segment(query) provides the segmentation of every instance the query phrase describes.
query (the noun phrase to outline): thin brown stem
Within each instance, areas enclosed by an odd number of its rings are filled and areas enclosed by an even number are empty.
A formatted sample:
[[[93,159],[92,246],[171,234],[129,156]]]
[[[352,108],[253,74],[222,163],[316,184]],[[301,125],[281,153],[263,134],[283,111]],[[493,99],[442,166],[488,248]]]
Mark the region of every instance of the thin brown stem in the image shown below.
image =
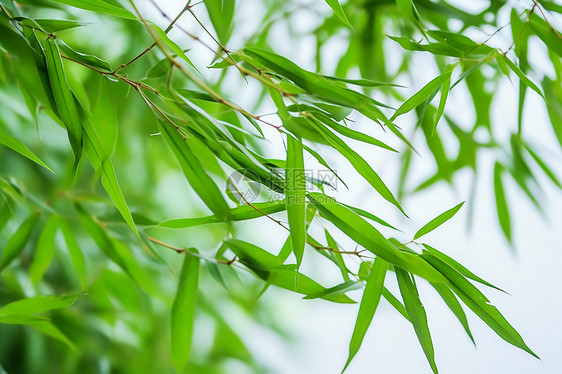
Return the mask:
[[[537,1],[538,0],[533,0],[534,6],[535,7],[539,10],[543,17],[545,21],[549,27],[555,34],[558,38],[562,39],[562,35],[555,29],[549,21],[545,13],[542,8]]]
[[[118,74],[114,72],[110,72],[104,71],[89,65],[77,60],[71,58],[61,53],[62,58],[73,62],[85,67],[102,75],[110,76],[123,81],[135,88],[140,88],[145,89],[152,92],[157,95],[160,95],[157,90],[141,82],[135,81],[133,80]]]
[[[123,64],[114,71],[114,73],[116,73],[125,68],[129,66],[139,59],[147,53],[151,51],[151,50],[158,44],[154,43],[148,47],[138,55],[131,60],[127,63]],[[192,6],[186,5],[170,23],[164,32],[167,34],[170,30],[171,31],[174,26],[185,12]],[[165,14],[164,16],[169,19]]]
[[[213,258],[209,258],[184,248],[180,248],[169,244],[154,238],[150,236],[147,236],[147,239],[152,242],[175,251],[177,253],[183,253],[208,261],[215,262],[220,264],[231,265],[237,261],[237,257],[235,257],[231,260],[227,261]]]
[[[170,53],[157,35],[139,12],[133,2],[131,2],[135,8],[136,11],[139,18],[154,39],[156,43],[172,64],[197,85],[206,92],[211,95],[214,99],[223,104],[240,113],[245,116],[261,122],[278,130],[279,130],[281,126],[277,126],[260,118],[259,116],[253,114],[225,99],[206,84],[200,80],[193,74],[176,60]]]

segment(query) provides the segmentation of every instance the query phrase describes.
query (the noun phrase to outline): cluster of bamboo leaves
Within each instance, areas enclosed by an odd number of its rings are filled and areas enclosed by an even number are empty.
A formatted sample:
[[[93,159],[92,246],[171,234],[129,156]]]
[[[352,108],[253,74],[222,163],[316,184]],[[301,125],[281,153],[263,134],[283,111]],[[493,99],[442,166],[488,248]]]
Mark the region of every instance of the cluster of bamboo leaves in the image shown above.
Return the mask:
[[[272,284],[312,299],[354,304],[347,292],[363,289],[346,365],[355,357],[382,297],[411,323],[433,372],[437,372],[432,338],[417,284],[422,278],[435,288],[474,342],[462,303],[507,342],[534,355],[518,333],[474,284],[496,288],[421,238],[453,217],[462,203],[428,221],[410,240],[400,241],[401,232],[364,206],[351,206],[331,195],[329,183],[304,177],[309,156],[341,178],[324,157],[336,154],[355,170],[375,193],[403,214],[402,198],[441,182],[451,183],[458,171],[472,169],[474,181],[481,172],[477,156],[488,151],[498,156],[492,168],[498,220],[505,235],[511,241],[511,225],[504,185],[507,176],[539,207],[537,169],[560,187],[559,179],[524,136],[523,110],[528,88],[545,101],[554,133],[562,145],[562,36],[549,21],[562,7],[551,1],[529,2],[527,9],[497,0],[476,15],[441,1],[326,1],[316,11],[298,2],[263,1],[266,11],[255,33],[236,52],[227,46],[236,35],[237,3],[233,0],[206,0],[200,4],[187,2],[179,14],[167,14],[159,1],[65,0],[20,1],[0,0],[0,150],[3,162],[0,168],[0,323],[4,341],[0,346],[0,363],[10,372],[34,371],[46,364],[63,372],[97,372],[107,366],[123,372],[160,372],[171,365],[181,372],[224,372],[235,359],[258,371],[262,369],[222,308],[241,311],[267,328],[280,329],[256,299]],[[272,30],[283,21],[290,30],[292,13],[313,11],[321,21],[312,33],[317,45],[315,69],[303,67],[276,52]],[[495,139],[495,128],[490,116],[494,93],[484,86],[515,78],[519,85],[518,122],[506,145]],[[393,192],[377,173],[378,166],[361,156],[349,140],[359,141],[390,153],[402,162],[399,191]],[[237,236],[236,225],[258,219],[289,235],[286,241],[263,248]],[[396,81],[409,73],[416,55],[430,53],[441,73],[408,95]],[[334,264],[333,286],[325,287],[299,270],[307,250]],[[468,130],[447,107],[449,95],[462,85],[469,89],[476,121]],[[437,171],[413,188],[408,188],[410,171],[417,161],[419,133]],[[538,73],[528,60],[530,42],[544,43],[556,75],[535,83]],[[228,89],[228,78],[234,76],[243,84],[251,80],[258,84],[254,108],[242,107]],[[343,36],[348,44],[332,74],[324,74],[322,53],[331,40]],[[182,172],[191,191],[166,199],[158,189],[166,186],[169,173]],[[212,346],[204,351],[194,343],[194,320],[212,320]],[[261,189],[257,201],[248,201],[229,179],[236,172]],[[164,203],[187,197],[194,204],[193,215],[175,219]],[[386,131],[380,139],[355,128],[348,116],[357,116]],[[267,150],[270,134],[282,138],[284,159],[272,158]],[[385,52],[389,43],[400,50],[401,65],[398,70],[387,67]],[[189,45],[209,51],[209,67],[196,66]],[[443,143],[442,129],[452,132],[460,145],[453,156]],[[263,101],[276,107],[275,117],[256,114]],[[329,223],[324,237],[312,237],[308,228]],[[400,294],[393,294],[385,285],[386,276],[396,277]],[[356,249],[343,248],[336,239],[343,234],[356,243]],[[414,116],[414,128],[398,127],[399,116]],[[176,22],[190,16],[197,26],[187,31]],[[17,349],[28,353],[31,358],[24,363],[10,353]],[[497,24],[500,12],[512,14],[508,25]],[[160,13],[168,27],[159,27],[151,15]],[[498,48],[493,41],[503,35],[509,42]],[[161,324],[170,324],[169,332],[163,333]],[[485,36],[476,41],[464,34]],[[476,136],[484,130],[487,142]],[[351,78],[358,69],[362,78]],[[63,343],[50,345],[50,338]]]

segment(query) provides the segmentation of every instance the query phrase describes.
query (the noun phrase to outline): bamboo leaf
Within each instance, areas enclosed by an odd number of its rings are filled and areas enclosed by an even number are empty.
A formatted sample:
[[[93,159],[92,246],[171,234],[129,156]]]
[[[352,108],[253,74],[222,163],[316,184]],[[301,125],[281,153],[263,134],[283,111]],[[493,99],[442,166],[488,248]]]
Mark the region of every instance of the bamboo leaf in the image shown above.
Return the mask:
[[[527,346],[522,338],[519,334],[508,322],[498,310],[489,301],[480,291],[455,270],[437,258],[429,254],[423,254],[422,257],[440,272],[447,277],[449,286],[466,305],[504,340],[538,358],[538,356]]]
[[[467,278],[502,292],[506,293],[505,291],[498,287],[488,282],[480,277],[476,275],[464,266],[442,252],[427,244],[424,243],[422,244],[427,252],[433,256],[439,259],[458,272]]]
[[[429,222],[417,231],[413,238],[414,240],[432,231],[453,217],[463,205],[465,203],[463,202],[441,214]]]
[[[432,80],[428,83],[421,89],[404,102],[395,112],[389,120],[392,121],[401,115],[407,113],[423,103],[429,96],[446,82],[449,81],[450,83],[451,71],[447,71]]]
[[[39,283],[50,264],[53,256],[55,247],[54,246],[55,235],[57,230],[57,218],[53,214],[47,221],[39,238],[33,260],[29,270],[31,280],[35,284]]]
[[[331,197],[318,193],[309,193],[308,196],[311,203],[316,207],[321,214],[348,236],[361,246],[390,263],[406,269],[430,281],[443,281],[442,275],[426,265],[419,255],[399,250],[375,228],[353,211],[339,204]]]
[[[361,301],[358,314],[349,347],[349,352],[347,361],[342,372],[345,371],[348,366],[358,351],[361,345],[368,328],[370,325],[383,293],[385,276],[388,268],[388,263],[377,256],[374,262],[372,269],[367,280],[367,283]]]
[[[303,154],[303,149],[301,141],[291,136],[287,136],[287,161],[286,178],[287,182],[286,193],[286,198],[287,212],[293,251],[297,260],[297,268],[300,267],[304,251],[304,247],[306,242],[306,226],[305,222],[306,202],[306,184]]]
[[[233,21],[235,6],[235,0],[206,0],[204,4],[209,14],[210,19],[217,34],[218,39],[224,46],[229,40],[233,30]]]
[[[0,260],[0,273],[14,260],[19,256],[27,244],[39,217],[37,213],[32,213],[21,225],[9,240],[4,247],[2,253]]]
[[[425,309],[419,298],[417,288],[412,279],[411,275],[407,272],[399,267],[395,267],[395,271],[401,294],[404,300],[406,310],[408,314],[409,318],[413,325],[417,336],[428,361],[434,373],[438,372],[434,357],[434,348],[428,325]]]
[[[502,178],[502,174],[503,168],[500,164],[496,162],[494,169],[494,191],[495,195],[496,207],[498,218],[500,225],[505,236],[510,243],[512,241],[511,232],[511,222],[507,203],[503,186]]]
[[[223,196],[215,183],[207,173],[197,158],[188,145],[185,139],[177,131],[167,124],[160,123],[160,128],[163,136],[179,162],[181,167],[188,182],[203,201],[214,213],[217,216],[223,219],[229,214],[229,208]]]
[[[449,308],[455,315],[465,330],[472,342],[476,345],[470,329],[466,315],[461,305],[458,300],[454,294],[445,284],[437,283],[432,283],[432,285],[442,298]]]
[[[343,141],[329,130],[313,119],[308,122],[315,127],[333,147],[349,161],[359,174],[363,176],[383,198],[394,205],[404,214],[406,214],[392,193],[384,183],[377,173],[372,169],[368,162]]]
[[[46,63],[49,81],[58,112],[67,129],[70,142],[75,155],[75,168],[81,158],[83,143],[83,132],[78,108],[73,94],[68,85],[59,49],[54,38],[48,38],[45,45],[45,53]]]
[[[70,228],[65,220],[59,220],[58,225],[63,235],[70,257],[80,281],[81,288],[85,289],[87,285],[87,277],[84,256],[74,236],[72,229]]]
[[[112,5],[117,3],[111,4],[102,0],[49,0],[59,3],[90,11],[103,13],[123,18],[132,20],[136,20],[136,17],[131,13],[120,6]]]
[[[525,147],[528,152],[535,161],[543,171],[554,184],[560,188],[562,188],[562,184],[560,182],[558,178],[547,164],[526,144],[525,143]]]
[[[5,132],[0,129],[0,144],[1,144],[13,150],[23,156],[45,168],[50,171],[54,173],[49,167],[32,152],[22,143],[17,139],[9,134]]]
[[[74,60],[79,61],[89,66],[95,67],[108,72],[113,71],[110,65],[107,61],[103,60],[96,56],[82,53],[75,50],[69,46],[64,42],[60,39],[56,39],[57,45],[59,46],[61,53]]]
[[[328,5],[329,5],[340,20],[349,27],[353,28],[348,19],[341,5],[338,0],[325,0]]]
[[[188,362],[192,341],[194,320],[195,316],[199,273],[199,258],[191,255],[185,255],[184,260],[179,278],[178,285],[171,313],[171,343],[172,359],[174,366],[178,371],[182,371]],[[198,253],[193,248],[189,250]]]
[[[547,98],[546,98],[541,90],[534,82],[530,80],[518,66],[506,56],[502,54],[498,54],[497,58],[502,59],[509,67],[520,79],[524,84],[533,90],[543,98],[547,102],[548,102]]]
[[[449,94],[451,83],[451,76],[455,66],[451,66],[446,70],[449,72],[448,77],[443,84],[441,88],[441,95],[439,105],[435,116],[433,132],[434,132],[442,115],[444,111],[446,102]]]
[[[57,296],[53,295],[45,296],[39,296],[17,300],[6,305],[0,309],[0,314],[31,315],[42,313],[56,309],[60,309],[69,307],[74,304],[78,297],[75,293],[74,295]]]
[[[257,218],[264,217],[264,213],[268,215],[286,210],[287,206],[284,199],[270,202],[252,203],[252,206],[245,204],[232,209],[227,217],[227,220],[232,221],[244,221]],[[157,226],[168,228],[186,228],[205,224],[225,222],[215,215],[211,215],[211,216],[192,218],[175,219],[162,222]]]
[[[236,239],[229,239],[224,242],[236,253],[240,261],[250,268],[255,274],[268,283],[294,292],[306,295],[312,295],[319,294],[326,291],[324,287],[305,275],[296,271],[295,265],[282,265],[283,259],[272,254],[252,244]],[[346,294],[327,294],[320,297],[326,300],[339,303],[355,303]]]
[[[84,124],[85,142],[85,148],[89,159],[92,165],[97,172],[101,173],[101,181],[103,186],[111,199],[121,214],[125,221],[138,237],[138,231],[122,192],[117,179],[114,167],[101,142],[96,131],[89,121]]]

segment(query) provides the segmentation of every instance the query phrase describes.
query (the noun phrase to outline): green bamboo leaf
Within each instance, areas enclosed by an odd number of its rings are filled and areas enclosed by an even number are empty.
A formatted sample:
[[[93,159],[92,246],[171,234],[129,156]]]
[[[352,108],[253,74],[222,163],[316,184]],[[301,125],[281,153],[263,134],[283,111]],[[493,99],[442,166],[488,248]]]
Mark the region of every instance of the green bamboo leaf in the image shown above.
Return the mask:
[[[83,143],[83,133],[80,116],[75,97],[69,87],[67,81],[59,49],[55,39],[53,38],[48,38],[45,45],[45,51],[46,65],[51,89],[58,112],[67,129],[70,142],[75,155],[75,168],[81,158]]]
[[[309,193],[308,196],[310,202],[316,207],[321,214],[348,236],[361,246],[390,263],[406,269],[430,281],[443,281],[443,276],[427,265],[418,255],[399,250],[375,228],[353,211],[337,203],[335,199],[319,193]]]
[[[314,150],[303,143],[303,149],[305,150],[316,159],[319,163],[325,167],[336,176],[337,180],[338,179],[347,189],[348,187],[345,182],[341,179],[335,170],[333,170],[331,166],[327,163],[325,159],[321,156]]]
[[[396,3],[399,9],[402,13],[407,18],[412,22],[417,25],[421,25],[421,19],[419,13],[412,0],[396,0]]]
[[[455,48],[448,44],[436,43],[422,44],[405,37],[388,36],[389,38],[399,44],[403,48],[410,51],[422,51],[429,52],[434,55],[439,55],[456,57],[461,58],[463,57],[463,52]]]
[[[410,321],[410,319],[404,306],[386,287],[383,290],[383,297],[407,320]]]
[[[502,177],[503,167],[497,161],[494,167],[494,191],[495,195],[496,207],[498,218],[500,225],[505,236],[510,243],[512,241],[511,232],[511,222],[507,203],[503,186]]]
[[[136,17],[131,13],[120,6],[112,5],[117,3],[115,2],[111,4],[102,0],[49,0],[59,3],[72,6],[78,8],[95,12],[103,13],[123,18],[132,20],[136,20]]]
[[[346,281],[333,287],[331,287],[319,292],[307,295],[302,298],[307,300],[311,299],[324,298],[331,295],[342,295],[350,291],[356,290],[362,288],[363,286],[362,282],[353,281],[349,280],[351,281]]]
[[[296,271],[295,265],[282,265],[283,259],[272,254],[252,244],[236,239],[229,239],[224,242],[239,258],[241,262],[247,266],[259,277],[268,283],[298,293],[306,295],[312,295],[322,293],[327,289],[303,274]],[[328,294],[320,297],[326,300],[339,303],[355,303],[347,295],[341,294]]]
[[[383,142],[369,135],[342,125],[332,120],[329,116],[322,112],[318,111],[313,111],[313,116],[324,124],[328,126],[339,133],[349,138],[361,141],[385,149],[395,152],[399,152],[397,150]]]
[[[451,71],[447,71],[432,80],[428,83],[421,89],[404,102],[395,112],[389,120],[392,121],[401,115],[407,113],[423,103],[429,96],[446,82],[449,81],[450,83]]]
[[[329,5],[340,20],[349,27],[353,28],[348,19],[341,5],[338,0],[325,0],[328,5]]]
[[[432,231],[453,217],[463,205],[465,203],[463,202],[446,211],[430,221],[416,232],[413,239],[415,240],[424,235]]]
[[[379,87],[384,86],[395,87],[399,87],[404,88],[404,86],[388,82],[381,82],[368,79],[354,79],[338,77],[334,76],[322,75],[324,77],[331,80],[348,83],[349,84],[365,87]]]
[[[34,19],[35,22],[44,30],[48,32],[53,33],[59,31],[80,27],[89,25],[87,24],[89,23],[73,20],[46,19]]]
[[[50,171],[54,173],[51,169],[32,152],[22,143],[17,139],[5,132],[0,129],[0,144],[1,144],[13,150],[23,156],[45,168]]]
[[[57,218],[53,214],[47,221],[39,238],[33,260],[29,270],[30,278],[34,284],[38,284],[41,280],[44,274],[51,262],[54,252],[55,247],[54,246],[55,237],[57,229]]]
[[[110,72],[113,70],[110,65],[107,61],[103,60],[96,56],[82,53],[75,50],[69,46],[60,39],[57,38],[56,41],[59,47],[62,54],[72,59],[83,63],[86,65]]]
[[[71,20],[44,19],[32,19],[25,17],[13,17],[12,20],[14,21],[21,22],[22,26],[30,27],[36,29],[51,33],[55,33],[55,32],[69,29],[83,26],[88,24],[82,22]]]
[[[337,252],[330,252],[330,254],[333,258],[335,263],[340,270],[344,281],[350,281],[349,274],[350,272],[346,265],[342,254]],[[339,250],[338,244],[329,232],[328,230],[325,230],[325,236],[329,247],[337,251]],[[362,261],[361,265],[364,263]]]
[[[54,295],[44,296],[39,296],[17,300],[6,305],[0,309],[0,314],[30,315],[47,312],[56,309],[60,309],[70,307],[78,298],[78,294],[59,296]]]
[[[434,357],[434,349],[427,320],[427,316],[424,307],[419,298],[417,288],[410,274],[406,271],[398,267],[395,267],[395,271],[402,297],[404,300],[406,310],[408,314],[409,318],[412,323],[417,336],[428,361],[434,373],[438,372]]]
[[[558,179],[558,178],[547,164],[526,144],[525,143],[525,147],[528,152],[535,161],[543,171],[554,184],[560,188],[562,188],[562,185]]]
[[[0,273],[15,259],[19,256],[27,244],[39,217],[37,213],[32,213],[19,227],[17,230],[8,241],[4,247],[2,253],[0,260]]]
[[[558,56],[562,57],[562,44],[559,31],[554,31],[552,25],[548,23],[538,15],[533,13],[529,17],[529,24],[534,31],[537,35],[551,51],[555,52]]]
[[[217,34],[218,39],[223,45],[228,43],[233,30],[233,22],[235,6],[235,0],[206,0],[204,3],[209,15],[212,24]]]
[[[66,335],[62,332],[53,324],[47,320],[40,320],[36,321],[32,321],[26,324],[38,331],[57,340],[58,340],[65,344],[71,349],[77,353],[78,351],[77,347],[70,341]]]
[[[422,244],[427,252],[433,256],[439,259],[458,272],[467,278],[502,292],[506,293],[505,291],[498,287],[488,282],[475,274],[452,258],[448,256],[442,252],[427,244],[423,243]]]
[[[85,137],[85,146],[86,152],[91,163],[95,170],[101,174],[101,182],[106,191],[125,221],[137,236],[139,235],[135,224],[118,182],[115,171],[111,160],[107,154],[96,131],[89,121],[86,121],[83,126]]]
[[[180,57],[196,70],[198,69],[195,66],[187,56],[182,48],[169,38],[166,32],[154,24],[151,24],[152,27],[156,32],[159,38],[169,47],[170,47],[175,54]]]
[[[191,255],[185,255],[179,278],[178,285],[171,313],[171,347],[172,359],[174,366],[178,371],[182,371],[188,362],[192,342],[194,319],[195,315],[199,273],[199,258]],[[195,249],[191,248],[190,251],[197,253]]]
[[[330,301],[338,303],[356,303],[345,294],[330,292],[325,288],[307,276],[301,273],[296,271],[295,267],[291,265],[284,265],[268,272],[268,276],[264,279],[269,283],[287,290],[305,295],[317,295],[317,297]]]
[[[75,238],[72,230],[65,220],[61,219],[58,223],[58,225],[62,233],[72,262],[75,270],[78,276],[80,281],[81,289],[85,289],[87,285],[87,277],[85,265],[84,256]]]
[[[539,87],[525,75],[523,71],[512,61],[506,56],[502,54],[498,54],[497,58],[502,59],[516,75],[520,78],[521,82],[533,90],[543,98],[547,103],[548,101],[547,99]]]
[[[310,119],[309,123],[320,132],[329,143],[334,148],[352,164],[359,174],[363,176],[382,197],[394,205],[405,215],[406,215],[404,211],[392,193],[384,183],[377,173],[372,169],[368,162],[343,141],[328,129],[314,119]]]
[[[421,255],[425,260],[433,266],[448,279],[448,285],[452,290],[474,313],[503,339],[509,343],[527,352],[537,358],[539,357],[527,346],[522,338],[519,334],[508,322],[503,316],[480,291],[455,270],[439,259],[427,253]]]
[[[306,227],[305,223],[306,201],[306,183],[303,154],[303,149],[301,141],[289,135],[287,138],[287,161],[286,178],[287,182],[286,193],[286,201],[289,226],[292,243],[292,248],[297,260],[297,269],[301,265],[306,239]]]
[[[229,214],[229,208],[223,196],[215,183],[207,173],[183,137],[178,131],[167,124],[160,123],[161,132],[169,146],[178,160],[188,182],[203,201],[217,216],[223,219]]]
[[[339,106],[355,109],[367,117],[375,121],[382,121],[396,135],[407,144],[409,143],[392,122],[388,120],[384,114],[378,107],[388,107],[388,106],[369,97],[360,93],[342,86],[331,80],[320,75],[304,70],[291,61],[283,57],[261,49],[253,47],[245,47],[240,57],[249,57],[248,62],[261,65],[275,73],[285,77],[303,89],[307,94],[316,99]]]
[[[287,205],[286,205],[285,200],[275,200],[277,201],[268,202],[252,203],[252,206],[245,204],[232,209],[227,217],[227,220],[232,221],[244,221],[257,218],[264,217],[264,214],[270,215],[279,212],[286,210]],[[186,228],[205,224],[225,222],[215,215],[211,215],[211,216],[192,218],[175,219],[162,222],[157,226],[168,228]]]
[[[551,80],[547,77],[545,77],[542,82],[542,86],[545,92],[545,95],[550,98],[549,103],[547,103],[548,114],[549,114],[551,126],[560,146],[562,147],[562,86],[560,78],[557,80]],[[556,58],[560,66],[559,58]],[[555,69],[561,69],[558,65]]]
[[[42,317],[25,314],[21,315],[13,314],[2,314],[0,311],[0,323],[9,324],[17,324],[29,326],[42,333],[62,342],[74,351],[77,351],[76,346],[54,325],[47,319]]]
[[[397,231],[402,231],[391,225],[379,217],[378,217],[371,213],[362,209],[345,204],[341,203],[341,205],[345,206],[359,215],[374,221],[382,225]]]
[[[228,291],[228,287],[223,277],[218,264],[212,261],[207,261],[206,263],[206,267],[208,270],[210,275],[221,285]]]
[[[442,298],[449,308],[457,318],[465,330],[465,331],[473,343],[476,345],[470,329],[466,315],[461,305],[456,297],[452,291],[445,284],[439,283],[432,283],[432,285]]]
[[[345,371],[348,366],[358,351],[361,345],[368,328],[371,323],[381,298],[384,287],[384,280],[388,267],[388,263],[377,256],[374,262],[372,269],[369,275],[361,301],[358,314],[349,347],[349,352],[347,361],[342,372]]]
[[[447,71],[448,73],[448,77],[443,84],[441,88],[441,95],[439,105],[435,116],[433,132],[434,132],[442,115],[444,111],[446,102],[449,94],[451,83],[451,76],[454,69],[454,65],[448,67]]]

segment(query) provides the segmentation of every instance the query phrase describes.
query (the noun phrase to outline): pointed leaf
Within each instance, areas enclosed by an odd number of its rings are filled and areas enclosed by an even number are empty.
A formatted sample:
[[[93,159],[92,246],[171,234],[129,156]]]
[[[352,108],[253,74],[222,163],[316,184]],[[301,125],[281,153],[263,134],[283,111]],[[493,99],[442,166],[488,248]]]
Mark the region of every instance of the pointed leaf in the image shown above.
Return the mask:
[[[11,149],[32,161],[40,165],[50,171],[54,172],[42,161],[22,143],[18,140],[0,129],[0,144],[1,144]]]
[[[39,238],[33,260],[29,270],[31,280],[34,284],[38,284],[41,280],[44,274],[51,262],[54,252],[54,242],[57,229],[57,218],[53,214],[47,221]]]
[[[384,287],[384,280],[388,267],[388,263],[377,256],[374,262],[372,269],[367,280],[367,283],[361,301],[358,314],[349,347],[349,353],[347,361],[342,372],[347,368],[351,361],[358,351],[361,345],[368,328],[372,321],[375,312],[379,304]]]
[[[192,340],[196,301],[198,287],[199,269],[199,257],[186,254],[184,260],[179,278],[178,285],[171,313],[171,343],[172,359],[174,366],[178,371],[182,371],[188,362]],[[189,250],[198,253],[193,248]]]
[[[422,89],[413,95],[408,99],[398,108],[390,119],[392,121],[399,116],[408,112],[414,109],[418,106],[422,104],[430,95],[446,82],[450,80],[451,75],[451,71],[448,71],[435,78],[424,86]]]
[[[463,205],[465,203],[463,202],[441,214],[429,222],[417,231],[414,236],[414,240],[432,231],[453,217]]]
[[[424,352],[434,373],[438,372],[434,357],[434,348],[428,325],[425,309],[419,298],[417,288],[412,279],[411,275],[407,272],[399,267],[395,267],[395,271],[402,297],[404,300],[405,307],[411,322]]]
[[[489,301],[479,290],[454,269],[439,259],[427,253],[422,255],[423,258],[445,276],[448,280],[448,285],[457,295],[478,317],[490,327],[503,339],[509,343],[524,350],[535,357],[539,358],[526,344],[518,332],[514,329],[497,309]]]
[[[286,193],[286,199],[288,219],[293,251],[297,260],[297,269],[300,265],[302,260],[306,238],[305,214],[306,210],[306,179],[304,167],[303,150],[301,141],[289,135],[287,138],[287,161],[286,178],[287,182]]]
[[[334,12],[342,22],[348,26],[348,27],[353,28],[348,19],[341,5],[338,0],[325,0],[327,4],[331,7]]]
[[[511,234],[511,222],[507,203],[503,186],[502,178],[502,174],[503,168],[500,164],[496,162],[494,169],[494,189],[497,213],[499,222],[503,232],[510,243],[512,239]]]
[[[21,254],[31,235],[39,217],[37,213],[32,213],[21,225],[9,240],[4,247],[2,253],[0,260],[0,273],[16,258]]]

